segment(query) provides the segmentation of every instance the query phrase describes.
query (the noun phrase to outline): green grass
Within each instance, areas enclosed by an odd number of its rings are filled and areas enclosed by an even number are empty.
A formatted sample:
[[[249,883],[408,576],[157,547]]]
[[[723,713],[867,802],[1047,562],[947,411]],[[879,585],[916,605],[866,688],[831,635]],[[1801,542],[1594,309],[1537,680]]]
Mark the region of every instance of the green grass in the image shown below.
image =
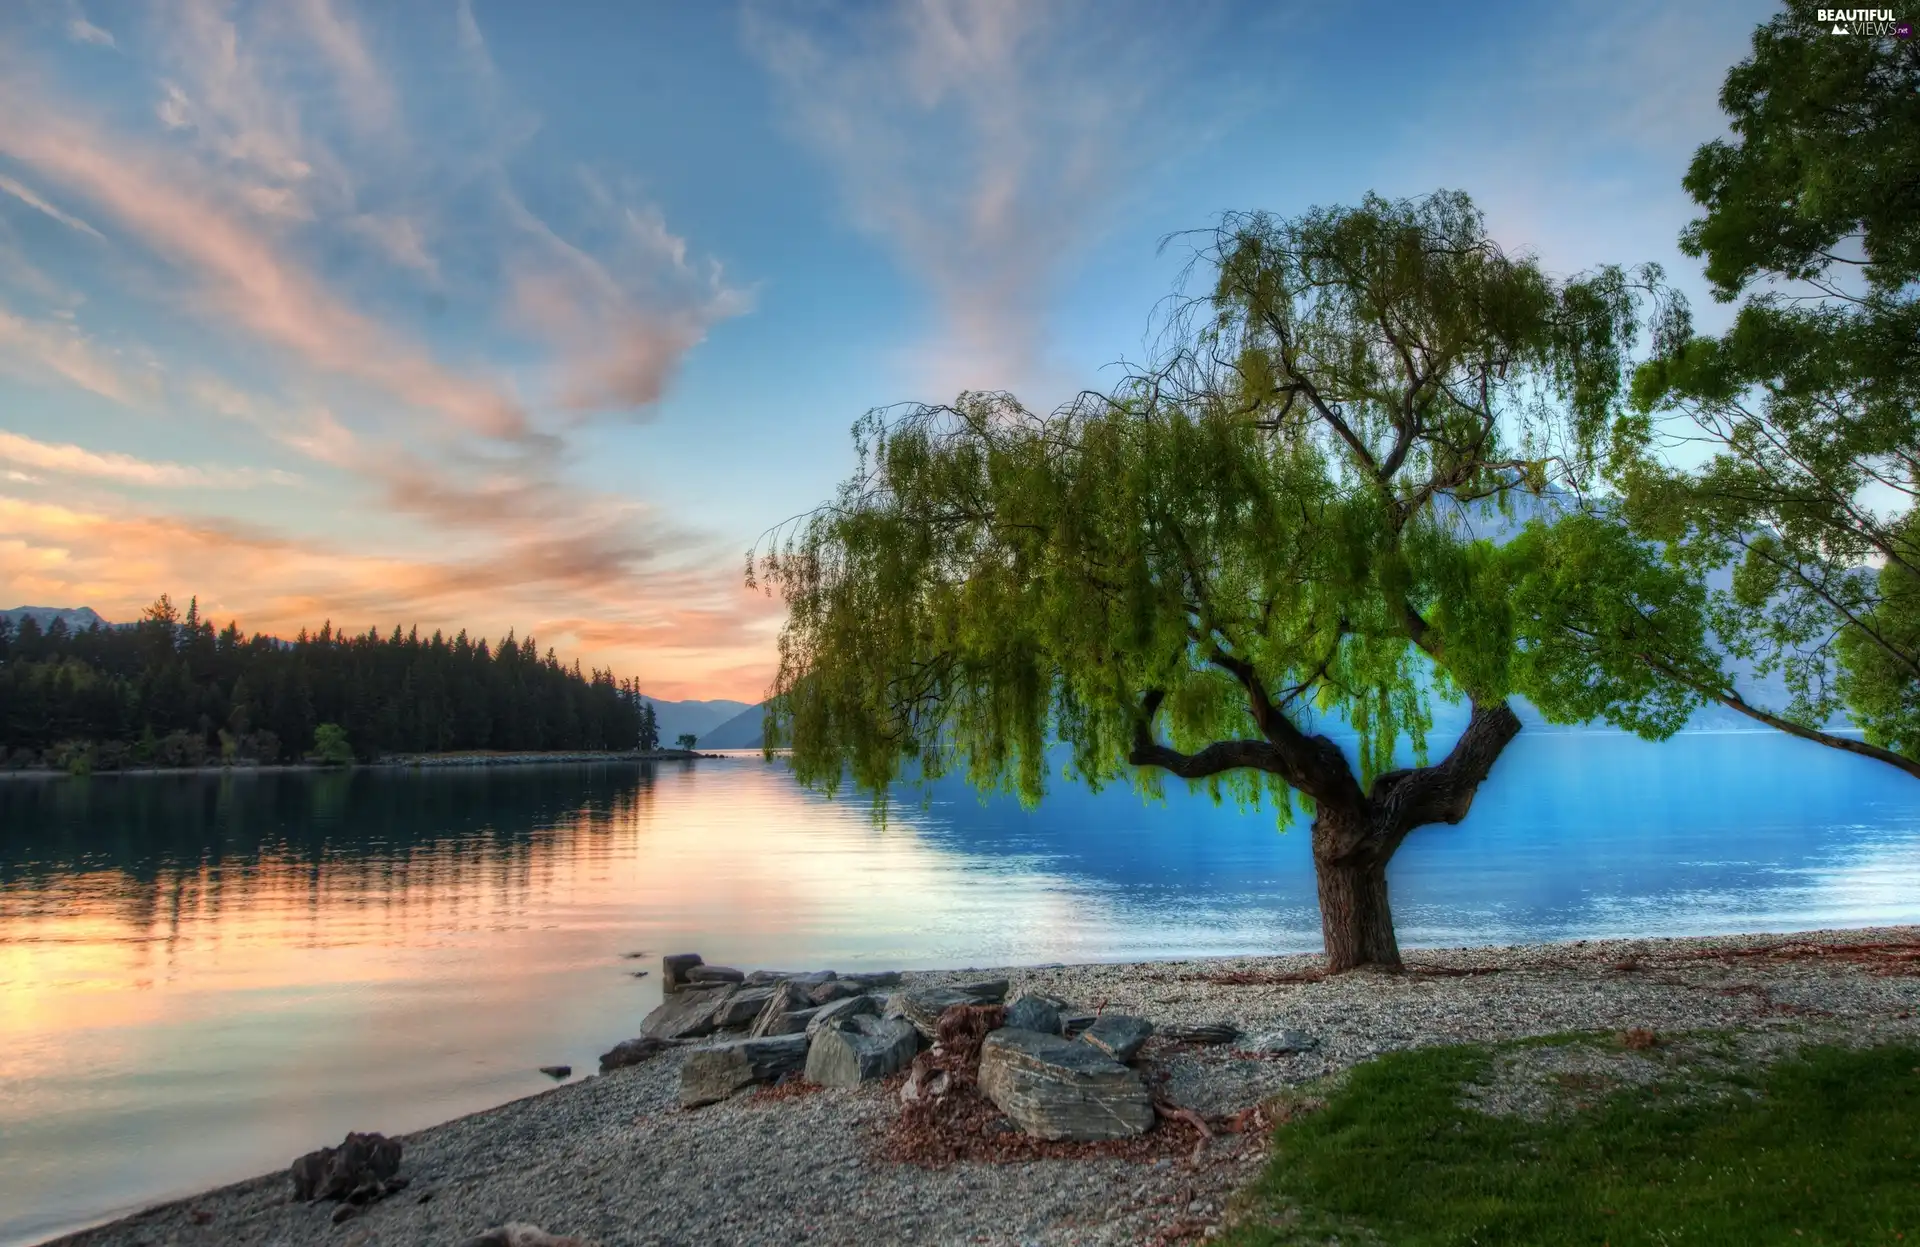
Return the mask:
[[[1458,1105],[1461,1087],[1488,1071],[1493,1054],[1480,1047],[1427,1049],[1390,1055],[1355,1069],[1329,1096],[1326,1108],[1277,1129],[1269,1171],[1245,1196],[1251,1217],[1222,1241],[1237,1247],[1314,1243],[1428,1245],[1695,1245],[1920,1243],[1920,1047],[1812,1048],[1747,1078],[1712,1075],[1721,1087],[1755,1086],[1760,1095],[1691,1096],[1695,1074],[1681,1067],[1656,1087],[1622,1090],[1544,1122],[1490,1117]]]

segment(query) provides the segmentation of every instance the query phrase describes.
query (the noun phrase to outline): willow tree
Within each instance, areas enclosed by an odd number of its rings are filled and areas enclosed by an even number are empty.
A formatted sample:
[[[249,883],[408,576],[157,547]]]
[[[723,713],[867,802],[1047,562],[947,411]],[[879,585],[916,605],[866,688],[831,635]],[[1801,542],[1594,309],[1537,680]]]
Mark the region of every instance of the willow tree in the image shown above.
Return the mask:
[[[832,502],[772,537],[751,566],[790,606],[769,718],[769,746],[787,742],[800,779],[832,790],[846,778],[879,794],[906,770],[930,777],[959,767],[975,785],[1040,799],[1056,747],[1070,749],[1070,773],[1096,785],[1126,777],[1151,794],[1168,775],[1255,803],[1308,812],[1329,969],[1399,965],[1385,867],[1406,836],[1423,825],[1459,822],[1521,725],[1506,698],[1531,693],[1554,715],[1603,715],[1654,735],[1676,729],[1693,702],[1630,664],[1611,664],[1564,642],[1554,604],[1572,596],[1565,569],[1606,553],[1586,540],[1558,549],[1549,528],[1501,544],[1475,532],[1481,517],[1584,466],[1609,429],[1634,322],[1634,285],[1618,269],[1561,282],[1495,246],[1466,197],[1442,193],[1413,203],[1377,200],[1280,221],[1259,215],[1227,218],[1202,253],[1214,278],[1177,365],[1039,416],[1004,393],[968,393],[951,405],[872,413],[855,426],[860,466]],[[1683,580],[1649,581],[1646,602],[1610,594],[1612,608],[1697,619]],[[1437,761],[1427,749],[1433,695],[1468,701],[1468,724]],[[1357,738],[1350,751],[1332,737],[1344,724]]]

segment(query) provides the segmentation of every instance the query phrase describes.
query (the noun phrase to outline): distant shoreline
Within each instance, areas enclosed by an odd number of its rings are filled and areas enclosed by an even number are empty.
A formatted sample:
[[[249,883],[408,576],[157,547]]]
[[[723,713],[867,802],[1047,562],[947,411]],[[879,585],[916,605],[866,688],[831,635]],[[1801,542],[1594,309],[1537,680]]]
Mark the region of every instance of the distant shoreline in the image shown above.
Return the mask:
[[[728,755],[694,750],[669,749],[649,751],[466,752],[399,756],[345,766],[310,763],[245,764],[230,765],[212,764],[188,767],[139,767],[93,771],[81,777],[66,771],[47,768],[0,770],[0,779],[45,779],[177,775],[238,775],[366,770],[420,770],[461,769],[548,764],[580,764],[629,762],[693,761],[699,759],[726,759]]]

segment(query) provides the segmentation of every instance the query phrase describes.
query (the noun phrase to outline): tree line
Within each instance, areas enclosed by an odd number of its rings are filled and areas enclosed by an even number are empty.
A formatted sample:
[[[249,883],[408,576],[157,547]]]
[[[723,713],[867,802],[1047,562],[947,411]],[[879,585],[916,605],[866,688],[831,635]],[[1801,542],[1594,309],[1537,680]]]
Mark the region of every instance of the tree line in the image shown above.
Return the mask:
[[[417,629],[355,634],[326,625],[288,641],[258,633],[245,637],[234,622],[217,631],[192,599],[184,615],[164,593],[133,625],[70,629],[64,621],[0,620],[0,756],[10,768],[47,766],[76,771],[144,766],[370,760],[384,755],[472,750],[624,750],[658,748],[658,722],[634,681],[597,668],[585,672],[511,632],[496,644],[466,634],[420,636]]]
[[[1167,776],[1308,814],[1329,969],[1400,966],[1386,866],[1409,833],[1462,820],[1495,768],[1522,725],[1509,702],[1524,696],[1555,723],[1603,720],[1655,740],[1674,734],[1701,705],[1718,704],[1771,728],[1920,777],[1920,74],[1920,45],[1891,37],[1831,37],[1813,5],[1791,0],[1728,75],[1721,98],[1733,135],[1701,146],[1683,180],[1703,214],[1681,236],[1720,300],[1740,305],[1729,331],[1705,336],[1657,266],[1607,266],[1563,278],[1500,246],[1465,193],[1318,208],[1291,218],[1241,212],[1192,237],[1200,289],[1176,294],[1167,354],[1113,388],[1038,414],[1003,392],[873,412],[856,425],[859,464],[832,501],[763,542],[748,569],[788,602],[766,746],[789,744],[799,778],[830,790],[848,777],[883,801],[893,779],[960,769],[975,783],[1040,799],[1060,741],[1080,778],[1156,789]],[[1441,758],[1428,751],[1434,696],[1468,703],[1469,724]],[[1787,704],[1757,705],[1742,687],[1745,674],[1783,676]],[[1536,517],[1494,538],[1522,505]],[[1827,730],[1843,709],[1858,733]]]

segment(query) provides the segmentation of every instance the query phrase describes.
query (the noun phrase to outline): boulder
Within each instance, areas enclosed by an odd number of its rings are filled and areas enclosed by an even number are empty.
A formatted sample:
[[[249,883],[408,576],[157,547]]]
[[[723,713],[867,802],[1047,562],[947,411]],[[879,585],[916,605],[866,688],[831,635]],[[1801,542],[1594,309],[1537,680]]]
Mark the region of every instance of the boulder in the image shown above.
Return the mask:
[[[850,974],[839,976],[845,981],[856,984],[866,991],[898,986],[904,976],[898,971],[887,971],[883,972],[867,972]]]
[[[1005,999],[1010,985],[1007,979],[995,979],[970,982],[957,985],[956,989],[972,998],[974,1003],[991,1004],[1002,1003]]]
[[[1004,1027],[987,1035],[982,1047],[978,1078],[980,1088],[1002,1111],[1030,1135],[1048,1140],[1094,1140],[1126,1137],[1144,1133],[1155,1121],[1150,1094],[1136,1071],[1114,1061],[1092,1045],[1031,1031]]]
[[[698,953],[669,954],[662,958],[663,980],[663,991],[670,993],[675,991],[686,982],[686,972],[692,968],[703,964],[703,958]]]
[[[809,1042],[804,1033],[768,1037],[743,1039],[692,1052],[681,1068],[680,1101],[682,1108],[691,1108],[722,1101],[741,1089],[759,1083],[767,1083],[802,1069],[807,1059]]]
[[[1063,1013],[1061,1033],[1068,1038],[1073,1038],[1083,1032],[1097,1020],[1097,1015],[1091,1014],[1067,1014]]]
[[[1233,1042],[1241,1033],[1234,1023],[1222,1021],[1218,1022],[1166,1027],[1160,1029],[1161,1037],[1177,1042],[1199,1044],[1221,1044]]]
[[[746,1026],[755,1021],[762,1009],[773,997],[776,989],[769,987],[743,988],[731,993],[715,1010],[715,1024],[717,1028],[726,1029]]]
[[[741,983],[745,978],[744,972],[732,967],[701,964],[691,967],[684,974],[685,983]]]
[[[813,1010],[805,1028],[809,1036],[817,1034],[820,1029],[838,1022],[843,1022],[857,1016],[880,1016],[882,1002],[877,996],[861,995],[836,1001]]]
[[[668,999],[648,1014],[641,1024],[641,1036],[660,1039],[694,1038],[712,1033],[717,1028],[716,1015],[735,991],[731,984],[714,989],[680,993]]]
[[[1057,1007],[1047,1000],[1034,995],[1023,995],[1008,1006],[1003,1025],[1050,1034],[1060,1034],[1063,1028],[1061,1016]]]
[[[641,1063],[671,1048],[679,1046],[677,1042],[651,1037],[640,1037],[621,1042],[599,1058],[601,1073]]]
[[[782,1013],[770,1020],[762,1035],[769,1036],[802,1033],[806,1033],[813,1018],[822,1011],[819,1007]]]
[[[773,986],[749,1029],[749,1037],[759,1037],[772,1034],[791,1033],[780,1020],[786,1015],[814,1007],[808,996],[809,986],[787,980]]]
[[[959,1005],[973,1005],[996,1002],[1005,995],[1005,981],[999,981],[1000,997],[971,992],[964,989],[929,985],[911,986],[895,992],[889,999],[884,1012],[888,1015],[906,1017],[930,1041],[937,1038],[936,1028],[939,1017],[946,1009]]]
[[[817,1030],[811,1037],[805,1067],[806,1079],[827,1087],[850,1088],[888,1076],[909,1065],[920,1048],[920,1032],[904,1018],[881,1019],[867,1012],[841,1018]]]
[[[794,972],[761,969],[747,973],[743,981],[747,986],[760,986],[773,985],[796,976]]]
[[[807,994],[813,1005],[824,1005],[839,1000],[865,994],[865,989],[856,983],[843,979],[836,979],[813,985]]]
[[[377,1133],[348,1133],[339,1147],[324,1147],[297,1158],[290,1167],[294,1198],[302,1203],[322,1199],[348,1200],[354,1203],[365,1203],[401,1186],[395,1180],[403,1152],[399,1142]]]
[[[1117,1062],[1125,1063],[1134,1057],[1154,1031],[1153,1024],[1145,1019],[1126,1015],[1113,1014],[1101,1016],[1078,1036],[1078,1041],[1092,1045]]]
[[[561,1064],[541,1066],[538,1071],[556,1080],[563,1080],[571,1076],[571,1065]]]

